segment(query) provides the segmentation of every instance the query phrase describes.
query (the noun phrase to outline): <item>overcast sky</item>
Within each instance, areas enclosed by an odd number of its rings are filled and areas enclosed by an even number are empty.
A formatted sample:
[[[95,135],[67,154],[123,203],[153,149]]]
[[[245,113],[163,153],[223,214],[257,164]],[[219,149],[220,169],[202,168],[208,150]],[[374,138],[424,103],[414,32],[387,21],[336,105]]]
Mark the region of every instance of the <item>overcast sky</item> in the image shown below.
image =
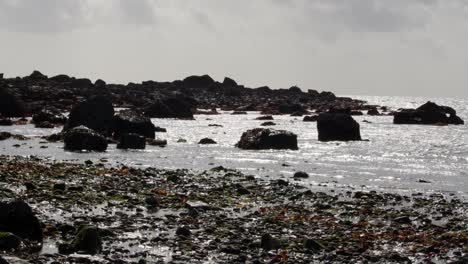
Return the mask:
[[[179,79],[194,74],[208,74],[220,81],[225,76],[231,76],[240,83],[253,87],[267,85],[273,88],[282,88],[297,85],[305,90],[312,89],[332,91],[339,94],[388,95],[417,95],[468,98],[468,0],[215,0],[0,0],[0,71],[7,76],[23,76],[37,69],[48,75],[64,73],[80,77],[101,78],[109,82],[141,81],[150,79],[159,81]]]

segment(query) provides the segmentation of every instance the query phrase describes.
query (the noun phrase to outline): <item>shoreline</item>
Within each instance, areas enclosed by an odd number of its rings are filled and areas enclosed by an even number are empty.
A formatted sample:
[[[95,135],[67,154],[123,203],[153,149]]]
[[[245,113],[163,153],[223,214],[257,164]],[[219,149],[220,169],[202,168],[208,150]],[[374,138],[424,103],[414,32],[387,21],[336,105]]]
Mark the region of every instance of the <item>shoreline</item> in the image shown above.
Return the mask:
[[[430,195],[414,193],[408,196],[385,192],[346,190],[328,193],[310,190],[291,181],[261,179],[232,170],[219,167],[207,171],[143,169],[87,163],[78,164],[31,158],[0,156],[1,199],[22,199],[29,203],[43,224],[44,240],[43,254],[23,252],[5,255],[36,261],[48,260],[91,263],[126,263],[189,262],[267,263],[276,262],[304,263],[315,262],[347,263],[352,260],[386,263],[422,262],[426,260],[443,263],[462,259],[466,261],[468,237],[467,203],[454,196]],[[57,245],[73,240],[77,227],[83,224],[99,227],[103,243],[102,251],[94,256],[75,254],[57,254]],[[36,187],[29,190],[24,186],[26,181]]]

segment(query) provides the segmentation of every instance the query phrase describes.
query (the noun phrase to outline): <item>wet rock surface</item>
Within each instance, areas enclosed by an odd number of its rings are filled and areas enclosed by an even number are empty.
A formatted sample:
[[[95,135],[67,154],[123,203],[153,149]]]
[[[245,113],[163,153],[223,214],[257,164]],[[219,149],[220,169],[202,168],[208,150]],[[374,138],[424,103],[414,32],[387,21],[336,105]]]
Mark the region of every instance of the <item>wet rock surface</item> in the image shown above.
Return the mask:
[[[350,141],[361,140],[360,130],[360,126],[351,116],[351,115],[339,113],[323,113],[319,115],[317,122],[318,136],[319,141]]]
[[[125,109],[127,110],[122,110],[117,113],[114,118],[114,132],[113,136],[118,139],[122,134],[131,133],[135,133],[144,136],[144,137],[154,139],[156,130],[154,125],[148,117],[146,117],[135,111],[130,109]]]
[[[394,124],[413,124],[436,125],[445,125],[449,124],[458,125],[463,125],[464,121],[459,117],[457,116],[456,112],[453,108],[446,106],[440,106],[430,101],[426,103],[415,109],[404,109],[394,114]]]
[[[128,134],[122,134],[120,137],[120,141],[117,146],[118,149],[145,149],[146,145],[146,141],[145,137],[138,134],[130,133]]]
[[[105,151],[108,145],[107,141],[105,137],[95,132],[95,131],[84,126],[79,126],[71,129],[64,133],[64,146],[65,150],[74,151],[88,150],[93,151]]]
[[[235,146],[242,149],[287,149],[296,150],[298,149],[297,140],[297,135],[287,131],[283,130],[278,130],[259,128],[249,130],[243,133],[240,140]]]
[[[21,197],[30,204],[42,224],[44,235],[43,251],[37,252],[25,250],[3,252],[6,259],[18,258],[33,262],[138,263],[142,260],[152,263],[197,263],[210,261],[216,263],[344,263],[357,262],[392,263],[413,262],[418,263],[463,261],[468,252],[467,215],[467,204],[454,196],[438,194],[424,195],[416,193],[408,195],[342,189],[331,192],[316,192],[284,180],[278,181],[263,180],[221,167],[201,172],[182,170],[160,170],[153,168],[140,169],[123,166],[111,167],[95,164],[76,164],[24,158],[0,156],[0,196],[2,200]],[[51,189],[50,181],[64,181],[78,183],[84,188],[80,191],[57,192]],[[90,226],[91,232],[78,239],[83,226]],[[21,189],[25,182],[34,184],[35,189]],[[66,252],[63,244],[73,245],[73,250]]]

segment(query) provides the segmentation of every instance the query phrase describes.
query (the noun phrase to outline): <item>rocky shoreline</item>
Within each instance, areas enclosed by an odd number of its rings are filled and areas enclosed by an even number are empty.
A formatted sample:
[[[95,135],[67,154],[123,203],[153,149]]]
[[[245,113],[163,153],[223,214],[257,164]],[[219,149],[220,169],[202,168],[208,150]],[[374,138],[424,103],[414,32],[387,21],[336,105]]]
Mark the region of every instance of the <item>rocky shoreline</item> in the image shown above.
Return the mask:
[[[31,157],[0,156],[0,197],[2,201],[23,200],[30,205],[41,223],[43,234],[43,244],[40,250],[23,241],[16,249],[3,251],[2,256],[8,263],[22,263],[21,260],[37,263],[273,263],[347,263],[351,262],[374,263],[466,263],[468,250],[468,204],[454,196],[414,193],[409,196],[371,191],[346,190],[323,192],[314,192],[302,186],[300,177],[270,181],[243,174],[237,171],[219,167],[206,171],[143,169],[107,165],[104,159],[100,163],[86,162],[82,164],[65,163]],[[94,235],[83,235],[83,226]],[[93,249],[95,254],[82,254]],[[86,236],[88,242],[79,241]]]

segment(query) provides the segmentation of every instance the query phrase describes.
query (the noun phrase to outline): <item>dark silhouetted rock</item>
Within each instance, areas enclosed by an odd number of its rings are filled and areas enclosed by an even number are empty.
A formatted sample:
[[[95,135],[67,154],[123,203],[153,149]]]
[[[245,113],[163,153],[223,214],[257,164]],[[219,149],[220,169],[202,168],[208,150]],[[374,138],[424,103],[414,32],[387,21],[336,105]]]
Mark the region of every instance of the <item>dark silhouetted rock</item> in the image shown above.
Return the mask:
[[[93,226],[84,226],[80,227],[76,236],[71,244],[71,246],[74,252],[83,252],[89,254],[95,254],[99,253],[102,249],[102,241],[100,231],[97,227]]]
[[[232,87],[236,87],[238,86],[237,82],[232,79],[228,77],[225,77],[222,84],[224,85],[222,86]]]
[[[0,87],[0,116],[11,117],[22,117],[26,115],[26,108],[23,101],[21,100],[16,96],[8,91],[7,89]]]
[[[74,88],[80,88],[78,89],[88,88],[93,86],[93,84],[90,79],[84,78],[79,78],[77,79],[72,79],[69,85]]]
[[[212,139],[208,138],[204,138],[202,139],[197,143],[200,144],[217,144],[217,142]]]
[[[7,118],[0,118],[0,126],[11,126],[13,125],[13,121],[11,119]]]
[[[276,123],[269,121],[265,122],[264,122],[260,125],[263,126],[275,126],[276,124]]]
[[[44,122],[36,123],[35,126],[37,128],[48,128],[48,129],[56,127],[53,125],[55,124],[53,124],[48,121],[42,121]]]
[[[309,178],[309,176],[306,172],[300,171],[296,172],[295,172],[293,176],[295,178]]]
[[[0,202],[0,231],[4,232],[8,232],[12,233],[20,238],[38,242],[42,242],[43,238],[42,230],[41,225],[39,221],[32,211],[31,207],[23,201],[15,201],[10,203],[6,203]]]
[[[266,251],[275,250],[281,248],[281,241],[275,238],[269,234],[265,234],[261,236],[261,241],[260,245],[262,249]]]
[[[33,115],[32,122],[36,124],[39,124],[43,122],[48,122],[52,124],[65,124],[67,121],[67,119],[58,109],[51,107],[47,108],[45,108]]]
[[[193,119],[192,105],[184,98],[180,97],[172,97],[158,100],[149,106],[145,108],[144,115],[153,118],[168,118],[189,119]]]
[[[351,110],[353,111],[350,111],[350,115],[355,116],[360,116],[364,115],[362,111],[355,110]]]
[[[131,133],[129,134],[122,134],[120,137],[120,141],[118,145],[117,146],[118,149],[145,149],[146,145],[146,141],[145,137],[138,134]]]
[[[74,127],[85,126],[97,132],[106,136],[110,136],[112,135],[114,120],[114,110],[113,106],[111,102],[108,98],[101,96],[97,96],[89,99],[79,104],[72,109],[70,113],[69,119],[64,128],[64,132],[65,131]]]
[[[8,132],[0,132],[0,141],[8,139],[12,137],[12,134]]]
[[[447,124],[461,125],[465,123],[461,118],[456,115],[456,111],[452,108],[447,106],[440,106],[432,102],[428,102],[416,109],[404,109],[399,112],[394,113],[394,124],[422,124],[426,125]]]
[[[167,129],[166,128],[162,128],[157,126],[155,128],[155,132],[159,132],[163,133],[167,132]]]
[[[380,115],[380,113],[377,109],[376,107],[369,109],[367,113],[368,115],[375,116]]]
[[[64,141],[65,145],[64,146],[65,150],[74,151],[88,150],[93,151],[106,151],[108,144],[106,138],[92,130],[84,126],[78,126],[80,127],[75,127],[71,129],[64,133]]]
[[[29,76],[30,79],[37,80],[47,80],[48,78],[47,76],[36,70],[37,71],[32,71],[34,72],[30,75]]]
[[[0,250],[10,250],[19,248],[19,247],[21,243],[21,238],[13,234],[8,232],[4,232],[0,231]]]
[[[313,115],[315,116],[304,116],[303,121],[306,122],[316,122],[318,119],[318,115]]]
[[[61,75],[57,75],[50,78],[50,80],[57,82],[62,83],[70,82],[71,81],[71,77],[68,77],[70,76],[63,74],[59,74]]]
[[[296,150],[298,149],[297,140],[297,135],[287,131],[281,130],[275,130],[260,128],[249,130],[243,133],[240,140],[235,146],[242,149],[289,149]]]
[[[97,80],[96,80],[94,84],[96,88],[105,88],[107,84],[106,83],[106,82],[100,79],[99,79]]]
[[[261,116],[256,118],[256,120],[274,120],[273,116],[269,115],[265,116]]]
[[[233,115],[247,115],[247,112],[245,111],[234,111],[230,114]]]
[[[190,76],[184,79],[183,82],[185,86],[192,88],[204,88],[212,86],[215,82],[209,75],[204,75],[200,76]]]
[[[296,104],[290,104],[284,103],[286,104],[280,104],[278,110],[279,108],[280,113],[285,114],[299,113],[306,114],[307,112],[304,107],[300,104],[294,103]]]
[[[155,127],[149,118],[141,115],[137,112],[133,110],[127,109],[129,110],[122,110],[118,112],[115,116],[114,125],[114,138],[119,138],[123,134],[133,133],[141,135],[146,138],[150,138],[155,139]]]
[[[344,141],[361,140],[360,129],[359,125],[350,115],[346,114],[339,114],[323,113],[319,115],[317,122],[318,135],[319,141]]]
[[[157,139],[147,139],[147,144],[152,146],[156,146],[163,147],[167,145],[167,140]]]

